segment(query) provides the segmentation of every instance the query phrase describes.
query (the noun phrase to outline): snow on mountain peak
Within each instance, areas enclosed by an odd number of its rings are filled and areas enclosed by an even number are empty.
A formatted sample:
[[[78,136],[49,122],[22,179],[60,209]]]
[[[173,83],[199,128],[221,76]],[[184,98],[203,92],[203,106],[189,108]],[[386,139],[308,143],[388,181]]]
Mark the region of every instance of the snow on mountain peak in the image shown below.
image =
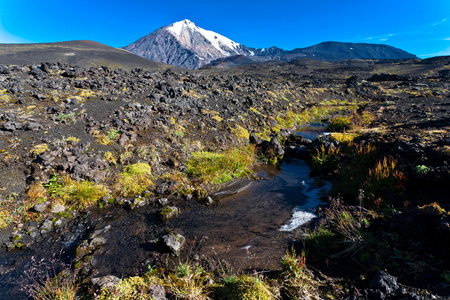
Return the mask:
[[[185,28],[189,29],[194,30],[197,28],[198,28],[196,24],[187,19],[184,19],[184,20],[174,23],[168,26],[167,29],[176,36],[180,36]]]
[[[197,26],[196,24],[185,18],[184,20],[174,23],[168,26],[167,30],[172,33],[175,37],[179,38],[183,35],[189,34],[190,35],[194,32],[198,32],[216,49],[221,53],[226,56],[233,55],[235,50],[239,48],[240,44],[233,41],[228,38],[210,30],[206,30]]]

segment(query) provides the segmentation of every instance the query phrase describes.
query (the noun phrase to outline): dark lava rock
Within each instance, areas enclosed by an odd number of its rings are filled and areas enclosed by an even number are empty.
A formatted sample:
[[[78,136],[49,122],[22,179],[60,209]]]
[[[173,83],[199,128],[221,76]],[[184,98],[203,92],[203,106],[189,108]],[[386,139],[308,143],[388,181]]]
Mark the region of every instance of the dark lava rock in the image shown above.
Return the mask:
[[[380,74],[375,74],[368,78],[367,81],[373,82],[388,81],[410,81],[412,80],[410,77],[392,74],[378,73]]]
[[[398,289],[399,289],[399,286],[395,277],[385,272],[380,270],[371,281],[370,284],[370,288],[373,289],[379,290],[385,294],[389,295],[393,293]]]

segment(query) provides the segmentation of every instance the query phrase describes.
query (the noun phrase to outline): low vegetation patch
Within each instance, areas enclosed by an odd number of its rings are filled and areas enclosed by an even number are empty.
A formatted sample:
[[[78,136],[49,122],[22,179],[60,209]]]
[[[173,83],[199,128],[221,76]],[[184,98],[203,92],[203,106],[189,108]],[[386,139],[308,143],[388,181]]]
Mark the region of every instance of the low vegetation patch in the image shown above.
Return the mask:
[[[73,274],[67,270],[64,270],[57,275],[51,278],[46,278],[43,280],[39,280],[32,285],[26,287],[25,289],[31,298],[37,300],[51,300],[55,299],[68,300],[73,300],[78,299],[78,288],[79,286]]]
[[[213,183],[220,183],[229,181],[233,179],[247,175],[251,172],[250,168],[255,161],[255,150],[254,146],[249,145],[243,147],[230,149],[223,152],[211,152],[201,151],[192,153],[187,165],[188,169],[187,174],[192,177],[197,178],[204,182]]]
[[[177,266],[175,271],[167,274],[163,274],[164,281],[165,285],[170,292],[174,295],[176,299],[209,299],[208,295],[210,291],[208,290],[209,284],[208,282],[211,278],[209,274],[201,267],[195,267],[187,263],[182,263],[180,262]]]
[[[99,295],[94,299],[105,300],[120,300],[149,299],[147,300],[153,299],[149,293],[151,288],[158,284],[162,283],[161,279],[151,274],[147,274],[141,277],[137,276],[130,277],[122,280],[112,288],[106,288],[102,289]]]
[[[279,278],[280,282],[283,287],[284,294],[290,299],[316,299],[320,298],[317,289],[318,283],[314,281],[309,271],[306,267],[306,259],[304,251],[298,256],[293,249],[291,253],[288,251],[281,261],[282,272]]]
[[[335,147],[331,148],[326,148],[323,144],[321,146],[312,157],[311,164],[312,172],[321,173],[326,173],[334,170],[337,168],[339,161],[339,155],[340,149]]]
[[[108,145],[118,140],[120,136],[120,131],[119,131],[115,129],[111,129],[106,132],[102,132],[98,130],[94,131],[93,135],[97,138],[97,142],[104,145]]]
[[[55,202],[59,202],[72,208],[78,209],[82,209],[88,206],[96,203],[99,199],[107,194],[107,189],[104,185],[98,184],[85,180],[78,182],[72,179],[68,176],[59,176],[55,175],[50,180],[46,187],[50,196]]]
[[[258,276],[242,275],[240,276],[233,276],[225,277],[222,282],[221,286],[217,288],[216,294],[218,299],[229,300],[265,300],[276,299],[278,298],[269,284],[262,278]]]
[[[114,189],[116,194],[120,196],[130,197],[139,194],[152,184],[152,176],[151,169],[150,165],[140,162],[133,164],[129,165],[124,168],[123,172],[116,177]]]
[[[376,209],[385,208],[392,203],[384,196],[390,192],[398,193],[402,191],[405,180],[404,174],[397,169],[397,161],[391,157],[379,157],[378,151],[374,146],[360,143],[358,144],[351,141],[341,143],[339,148],[331,147],[327,149],[322,145],[312,156],[311,166],[314,173],[327,173],[334,172],[338,177],[338,182],[334,184],[331,194],[335,196],[342,196],[345,202],[352,204],[357,203],[361,200],[366,208],[372,208]],[[364,198],[359,200],[360,190],[364,191]]]
[[[330,119],[329,124],[327,128],[328,131],[338,132],[342,132],[346,131],[350,129],[351,119],[349,116],[342,116],[338,115],[340,116],[336,116]]]

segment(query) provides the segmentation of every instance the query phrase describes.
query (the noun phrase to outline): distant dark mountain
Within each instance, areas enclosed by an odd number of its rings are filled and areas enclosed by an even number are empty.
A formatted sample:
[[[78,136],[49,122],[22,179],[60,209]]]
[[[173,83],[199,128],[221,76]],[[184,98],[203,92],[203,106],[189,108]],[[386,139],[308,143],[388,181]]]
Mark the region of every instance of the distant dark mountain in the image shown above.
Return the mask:
[[[291,51],[284,51],[281,56],[282,60],[288,61],[299,58],[307,58],[319,60],[332,61],[358,59],[405,59],[416,58],[416,56],[400,49],[390,46],[382,44],[349,43],[339,42],[324,42],[316,45],[304,48],[298,48]]]
[[[238,55],[234,56],[231,56],[217,59],[206,65],[201,68],[232,68],[244,65],[255,63],[255,61],[248,57],[243,55]]]
[[[212,67],[216,66],[227,67],[233,67],[242,65],[246,63],[261,62],[271,60],[292,61],[298,59],[310,59],[324,61],[336,61],[358,59],[369,59],[373,60],[386,59],[410,59],[417,58],[416,56],[400,49],[391,46],[380,44],[350,43],[338,42],[324,42],[313,46],[304,48],[297,48],[291,51],[287,51],[274,47],[266,49],[253,49],[255,55],[248,57],[252,62],[242,60],[235,56],[228,58],[227,64],[221,64],[222,60],[214,61],[204,67]],[[235,62],[234,60],[240,60]]]
[[[35,63],[48,62],[57,62],[86,67],[95,67],[106,66],[112,68],[125,68],[130,69],[139,67],[148,70],[165,69],[172,66],[159,62],[148,60],[136,55],[122,49],[114,48],[92,41],[73,41],[50,43],[28,44],[0,44],[0,64],[15,65],[27,65]]]
[[[159,29],[129,45],[123,48],[133,53],[146,58],[177,66],[194,69],[202,67],[218,59],[220,60],[207,67],[231,67],[249,63],[276,60],[289,61],[301,58],[308,58],[318,60],[330,61],[360,59],[391,59],[416,58],[416,56],[402,50],[387,45],[377,44],[326,42],[306,48],[299,48],[289,51],[274,47],[262,49],[251,48],[235,42],[215,32],[203,29],[187,19]],[[243,60],[242,56],[246,56],[249,60]],[[225,60],[222,59],[232,57]]]

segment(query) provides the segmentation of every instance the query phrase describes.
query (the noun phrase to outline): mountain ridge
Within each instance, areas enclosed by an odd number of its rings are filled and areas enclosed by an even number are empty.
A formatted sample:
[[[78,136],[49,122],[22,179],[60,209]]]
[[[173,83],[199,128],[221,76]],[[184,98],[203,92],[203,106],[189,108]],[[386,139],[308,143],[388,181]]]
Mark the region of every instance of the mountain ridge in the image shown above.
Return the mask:
[[[235,56],[241,60],[240,56],[245,56],[254,62],[273,60],[291,61],[300,58],[311,58],[317,60],[331,61],[357,59],[393,59],[416,58],[416,56],[403,50],[384,44],[371,44],[328,41],[304,48],[296,48],[292,50],[285,50],[274,46],[260,49],[245,46],[215,32],[201,28],[189,20],[185,19],[167,26],[162,27],[122,48],[145,58],[185,68],[196,69],[206,65],[218,59]]]
[[[165,69],[173,66],[143,58],[121,48],[114,48],[94,41],[86,40],[78,40],[74,41],[70,41],[46,43],[8,44],[0,44],[0,64],[11,65],[16,65],[37,64],[43,62],[63,63],[85,67],[95,67],[106,66],[112,68],[125,68],[127,69],[140,68],[147,70]]]

